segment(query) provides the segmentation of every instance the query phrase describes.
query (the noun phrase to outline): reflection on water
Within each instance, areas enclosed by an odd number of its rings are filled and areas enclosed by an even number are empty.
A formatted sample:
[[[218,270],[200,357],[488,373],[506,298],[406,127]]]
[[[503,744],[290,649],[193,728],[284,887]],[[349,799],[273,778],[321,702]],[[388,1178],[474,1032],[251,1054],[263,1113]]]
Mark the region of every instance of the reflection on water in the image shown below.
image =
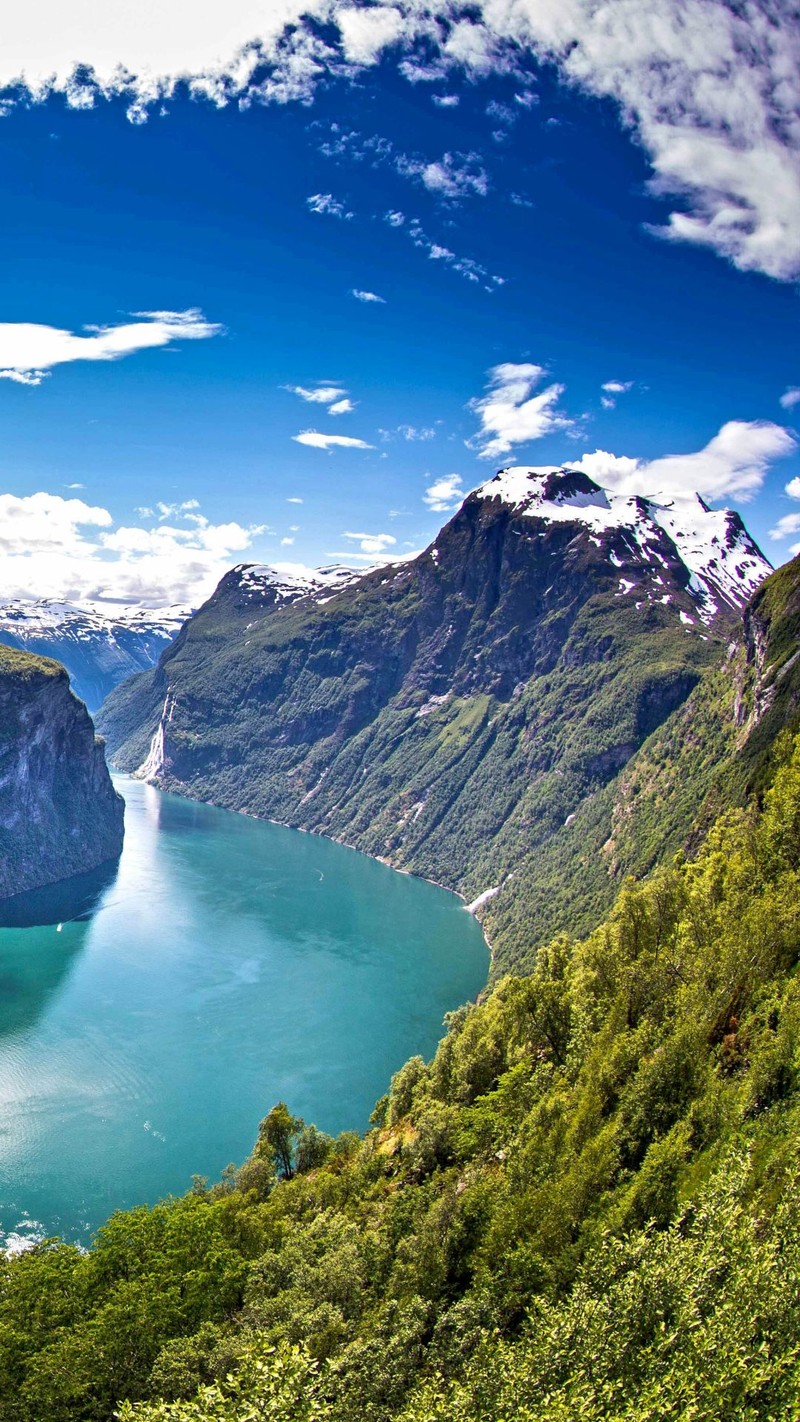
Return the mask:
[[[119,860],[113,860],[86,873],[0,901],[0,928],[27,928],[89,919],[99,906],[105,891],[112,886],[117,876]]]
[[[434,1050],[445,1012],[477,993],[485,980],[489,957],[479,927],[454,897],[323,839],[167,796],[137,782],[119,779],[127,803],[125,847],[118,867],[5,904],[5,926],[0,928],[0,1241],[20,1232],[20,1222],[81,1239],[114,1209],[185,1190],[194,1172],[216,1178],[229,1160],[241,1161],[250,1149],[259,1120],[279,1098],[329,1132],[362,1127],[392,1074],[408,1056]]]

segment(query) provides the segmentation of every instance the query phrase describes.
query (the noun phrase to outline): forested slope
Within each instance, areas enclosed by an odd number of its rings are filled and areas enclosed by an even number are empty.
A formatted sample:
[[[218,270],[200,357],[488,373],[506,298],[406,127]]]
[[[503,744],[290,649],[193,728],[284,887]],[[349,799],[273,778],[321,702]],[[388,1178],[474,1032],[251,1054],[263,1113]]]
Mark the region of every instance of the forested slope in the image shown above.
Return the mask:
[[[747,805],[724,804],[744,762],[733,754],[721,765],[715,821],[693,860],[681,855],[640,884],[627,883],[608,919],[584,939],[561,934],[541,950],[528,977],[503,979],[482,1004],[457,1011],[432,1064],[414,1058],[396,1075],[368,1136],[328,1140],[278,1105],[264,1120],[252,1158],[211,1188],[201,1182],[183,1199],[113,1217],[90,1253],[55,1244],[3,1264],[0,1274],[0,1413],[11,1422],[106,1422],[125,1396],[124,1422],[298,1422],[483,1422],[590,1419],[769,1419],[795,1416],[800,1378],[800,1228],[795,1207],[800,1165],[800,755],[789,667],[769,708],[785,723],[761,757]],[[760,659],[741,669],[747,695],[763,694],[789,664],[798,570],[793,564],[753,604],[763,632]]]
[[[468,498],[431,548],[411,563],[379,569],[343,587],[289,601],[245,568],[232,571],[152,672],[134,679],[109,697],[98,720],[117,766],[141,772],[163,788],[326,834],[458,890],[469,902],[494,889],[483,909],[498,971],[531,965],[536,948],[557,930],[588,931],[611,906],[625,872],[644,866],[620,835],[614,853],[604,850],[629,791],[619,778],[644,744],[684,702],[740,630],[739,607],[769,569],[735,514],[713,513],[695,499],[680,508],[616,496],[575,471],[506,471]],[[692,821],[669,826],[677,843]],[[698,785],[686,798],[693,815]]]

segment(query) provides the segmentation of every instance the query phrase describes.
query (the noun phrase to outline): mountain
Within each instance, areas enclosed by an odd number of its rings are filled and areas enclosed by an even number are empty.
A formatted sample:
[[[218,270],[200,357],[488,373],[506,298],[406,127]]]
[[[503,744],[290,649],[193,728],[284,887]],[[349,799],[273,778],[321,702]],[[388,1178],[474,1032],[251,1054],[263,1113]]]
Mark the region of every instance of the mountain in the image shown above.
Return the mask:
[[[348,1131],[334,1141],[278,1103],[264,1116],[250,1158],[210,1186],[197,1176],[190,1194],[114,1215],[90,1248],[46,1243],[4,1263],[0,1308],[0,1414],[11,1421],[209,1422],[260,1417],[276,1422],[573,1422],[796,1418],[800,1321],[800,735],[800,558],[757,589],[726,653],[630,761],[623,774],[637,777],[638,793],[621,802],[627,824],[642,797],[668,827],[685,780],[717,803],[705,837],[691,857],[670,857],[644,883],[625,883],[606,919],[586,938],[564,933],[544,946],[527,976],[508,976],[480,1001],[453,1012],[433,1061],[412,1058],[396,1073],[363,1138]]]
[[[123,835],[123,802],[112,787],[101,744],[84,705],[71,693],[66,670],[55,662],[0,646],[0,899],[87,872],[119,856]]]
[[[95,603],[77,604],[46,599],[31,601],[16,599],[0,606],[0,643],[58,660],[67,667],[74,692],[93,712],[119,682],[154,665],[191,611],[177,606],[153,610],[132,606],[116,606],[110,609],[107,604]]]
[[[509,469],[472,493],[426,552],[409,562],[326,579],[325,585],[287,592],[264,570],[235,568],[162,656],[157,668],[125,683],[110,696],[97,719],[115,763],[180,793],[323,833],[457,889],[485,917],[498,969],[529,962],[534,948],[561,927],[586,932],[610,905],[628,865],[623,842],[613,859],[603,852],[615,822],[615,791],[622,773],[644,742],[683,704],[741,627],[741,607],[770,568],[735,513],[710,511],[699,498],[660,502],[614,494],[577,471]]]

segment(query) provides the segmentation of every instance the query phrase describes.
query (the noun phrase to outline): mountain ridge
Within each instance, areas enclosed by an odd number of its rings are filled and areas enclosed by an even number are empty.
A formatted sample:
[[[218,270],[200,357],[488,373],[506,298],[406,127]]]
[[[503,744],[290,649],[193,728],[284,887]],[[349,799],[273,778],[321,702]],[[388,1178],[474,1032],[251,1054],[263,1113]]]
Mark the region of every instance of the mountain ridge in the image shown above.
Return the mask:
[[[414,559],[347,576],[338,588],[279,595],[274,577],[233,569],[151,671],[117,688],[97,720],[115,764],[179,793],[319,832],[457,890],[481,914],[496,952],[498,970],[530,961],[537,945],[567,923],[587,932],[613,899],[627,855],[601,857],[614,817],[612,785],[651,735],[678,709],[725,650],[741,625],[740,604],[770,568],[736,515],[714,513],[696,499],[683,510],[605,491],[579,471],[510,470],[470,494],[428,549]],[[686,563],[660,520],[672,521],[693,565]]]

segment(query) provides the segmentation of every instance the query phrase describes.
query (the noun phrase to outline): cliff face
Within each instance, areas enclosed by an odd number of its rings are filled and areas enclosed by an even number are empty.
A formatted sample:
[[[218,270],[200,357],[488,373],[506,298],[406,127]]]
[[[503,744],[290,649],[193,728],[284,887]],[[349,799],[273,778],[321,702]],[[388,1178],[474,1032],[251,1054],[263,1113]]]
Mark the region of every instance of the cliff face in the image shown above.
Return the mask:
[[[120,855],[123,837],[123,802],[112,787],[101,744],[85,707],[72,695],[66,670],[55,662],[0,647],[0,898],[5,898],[94,868]]]

